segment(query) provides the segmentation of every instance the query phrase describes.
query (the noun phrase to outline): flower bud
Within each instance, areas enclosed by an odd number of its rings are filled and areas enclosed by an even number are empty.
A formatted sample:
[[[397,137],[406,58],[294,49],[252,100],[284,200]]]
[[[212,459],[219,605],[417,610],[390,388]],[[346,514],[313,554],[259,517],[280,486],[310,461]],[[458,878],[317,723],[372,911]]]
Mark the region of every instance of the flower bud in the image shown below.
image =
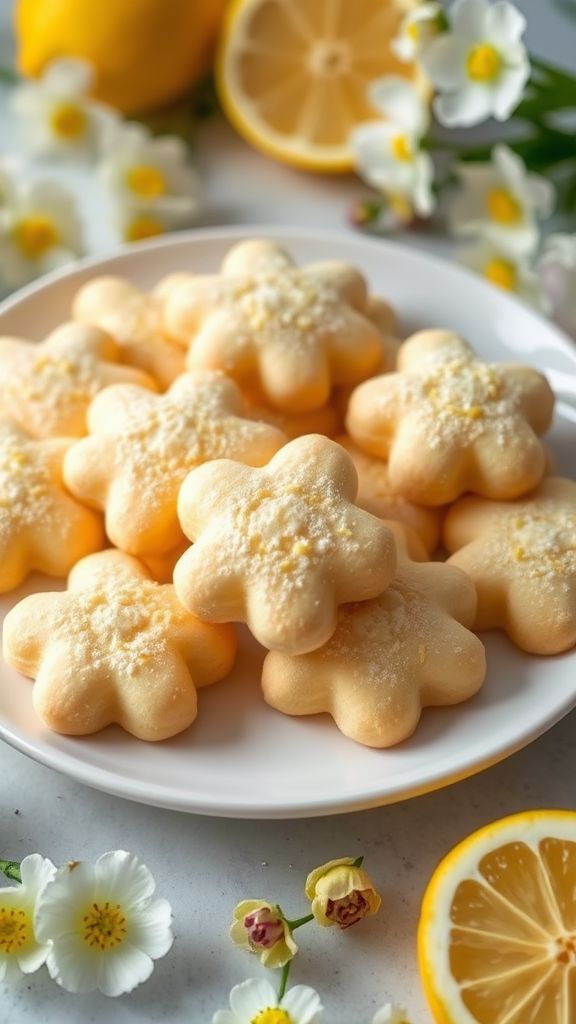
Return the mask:
[[[266,967],[278,968],[283,966],[294,957],[298,949],[291,932],[279,909],[262,900],[245,900],[236,906],[232,925],[230,931],[230,936],[233,942],[242,948],[259,955],[261,964]]]
[[[304,892],[312,904],[311,909],[315,919],[321,926],[337,926],[344,929],[358,922],[363,918],[377,912],[381,903],[381,899],[367,873],[351,857],[331,861],[317,868],[308,875]]]

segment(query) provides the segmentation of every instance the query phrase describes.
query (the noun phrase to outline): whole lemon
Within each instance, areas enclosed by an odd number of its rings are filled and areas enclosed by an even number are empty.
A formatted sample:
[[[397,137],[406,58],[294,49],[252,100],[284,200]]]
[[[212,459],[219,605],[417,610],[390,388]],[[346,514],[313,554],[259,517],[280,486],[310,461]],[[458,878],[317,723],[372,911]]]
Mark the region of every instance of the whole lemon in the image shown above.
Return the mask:
[[[36,76],[53,60],[67,55],[90,61],[95,70],[96,82],[94,93],[97,98],[125,112],[130,112],[158,107],[180,95],[206,71],[226,0],[17,0],[15,7],[15,28],[18,50],[17,56],[20,70],[26,76]]]

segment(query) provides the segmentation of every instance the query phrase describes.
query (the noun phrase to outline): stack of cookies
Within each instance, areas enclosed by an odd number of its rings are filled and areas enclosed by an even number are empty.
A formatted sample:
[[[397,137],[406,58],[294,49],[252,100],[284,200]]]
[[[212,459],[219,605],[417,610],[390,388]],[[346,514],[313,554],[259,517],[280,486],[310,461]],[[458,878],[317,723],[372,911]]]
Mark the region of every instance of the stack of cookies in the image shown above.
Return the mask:
[[[422,331],[399,346],[392,307],[368,294],[365,280],[352,266],[335,261],[297,267],[279,245],[254,239],[233,247],[218,275],[173,274],[147,294],[117,278],[97,278],[83,286],[73,302],[72,319],[39,344],[0,338],[0,592],[17,588],[31,570],[69,578],[67,592],[34,594],[15,604],[5,619],[3,643],[6,661],[35,680],[34,706],[47,727],[67,734],[90,734],[114,721],[142,740],[160,740],[186,729],[197,715],[197,689],[225,677],[233,665],[236,641],[233,623],[244,623],[265,649],[262,691],[269,705],[292,716],[328,712],[344,734],[363,744],[387,748],[413,733],[423,706],[455,704],[476,693],[486,673],[484,646],[474,631],[500,626],[522,650],[546,655],[576,644],[576,482],[548,477],[548,460],[539,438],[550,426],[555,399],[543,375],[526,366],[482,363],[464,340],[445,330]],[[451,557],[439,560],[442,544]]]

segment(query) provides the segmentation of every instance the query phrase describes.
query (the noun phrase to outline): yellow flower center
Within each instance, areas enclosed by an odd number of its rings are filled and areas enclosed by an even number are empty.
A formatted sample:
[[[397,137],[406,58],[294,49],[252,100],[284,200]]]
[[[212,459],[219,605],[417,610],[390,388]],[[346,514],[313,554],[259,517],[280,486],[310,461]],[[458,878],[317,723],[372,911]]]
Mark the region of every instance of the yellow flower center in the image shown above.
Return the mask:
[[[503,259],[496,258],[489,261],[484,268],[484,274],[487,279],[494,284],[505,290],[514,291],[517,289],[517,271],[513,264]]]
[[[17,955],[33,937],[33,930],[31,918],[23,909],[10,906],[0,906],[0,955]]]
[[[414,42],[419,42],[421,33],[420,26],[417,21],[413,21],[407,26],[406,31],[407,36]]]
[[[125,237],[126,241],[133,242],[161,235],[164,231],[164,225],[155,217],[143,214],[135,218],[128,226],[125,232]]]
[[[400,161],[407,162],[413,160],[413,150],[410,141],[406,135],[402,134],[398,134],[391,139],[391,150],[394,158]]]
[[[522,219],[522,209],[520,204],[510,190],[503,188],[493,188],[488,193],[486,199],[486,206],[489,217],[496,222],[507,226],[516,224]]]
[[[502,59],[495,47],[488,43],[481,43],[471,48],[468,54],[466,64],[468,74],[471,79],[478,82],[492,82],[499,76],[502,65]]]
[[[88,907],[82,919],[82,937],[88,946],[95,947],[101,952],[105,952],[119,945],[125,940],[127,931],[126,920],[120,905],[106,901],[105,903],[94,903]]]
[[[86,133],[88,124],[87,118],[85,112],[77,105],[70,102],[63,102],[54,107],[50,116],[50,126],[54,134],[61,139],[68,141],[74,141],[80,138]]]
[[[147,199],[154,199],[165,194],[167,190],[167,185],[166,180],[162,173],[153,165],[137,165],[130,168],[126,174],[126,182],[130,191],[140,198]]]
[[[59,242],[59,234],[52,219],[42,214],[34,214],[20,220],[14,227],[12,233],[14,240],[23,254],[28,259],[37,259]]]
[[[250,1024],[292,1024],[292,1019],[286,1011],[280,1008],[267,1008],[260,1012],[251,1020]]]

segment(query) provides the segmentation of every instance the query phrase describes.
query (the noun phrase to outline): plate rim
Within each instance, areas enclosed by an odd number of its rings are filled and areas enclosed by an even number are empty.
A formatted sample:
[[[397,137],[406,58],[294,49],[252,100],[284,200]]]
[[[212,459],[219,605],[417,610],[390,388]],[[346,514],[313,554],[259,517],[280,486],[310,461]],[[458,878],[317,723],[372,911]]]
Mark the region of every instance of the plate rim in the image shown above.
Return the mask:
[[[576,685],[574,691],[544,717],[510,742],[503,740],[482,760],[475,753],[459,761],[457,771],[446,764],[454,755],[439,759],[429,777],[418,784],[408,785],[399,778],[388,782],[383,793],[383,776],[377,774],[374,782],[359,789],[355,799],[350,796],[274,802],[251,797],[250,801],[228,800],[213,795],[203,799],[200,794],[174,790],[165,784],[150,784],[83,761],[70,752],[51,749],[15,731],[0,715],[0,738],[32,760],[88,786],[118,797],[153,806],[217,817],[265,820],[315,817],[366,809],[409,799],[442,788],[479,773],[519,751],[550,729],[576,707]],[[2,317],[64,281],[80,277],[88,271],[103,271],[113,262],[129,262],[131,257],[178,249],[213,241],[233,243],[243,238],[260,237],[324,244],[328,247],[341,244],[389,257],[399,255],[431,266],[456,278],[461,277],[494,300],[494,287],[472,271],[436,254],[388,239],[361,236],[349,230],[316,230],[290,225],[237,224],[207,228],[195,228],[134,244],[123,245],[108,252],[85,257],[50,273],[18,290],[0,303],[0,330]],[[574,342],[557,326],[513,295],[502,293],[498,300],[517,312],[529,316],[554,336],[561,349],[575,359]]]

